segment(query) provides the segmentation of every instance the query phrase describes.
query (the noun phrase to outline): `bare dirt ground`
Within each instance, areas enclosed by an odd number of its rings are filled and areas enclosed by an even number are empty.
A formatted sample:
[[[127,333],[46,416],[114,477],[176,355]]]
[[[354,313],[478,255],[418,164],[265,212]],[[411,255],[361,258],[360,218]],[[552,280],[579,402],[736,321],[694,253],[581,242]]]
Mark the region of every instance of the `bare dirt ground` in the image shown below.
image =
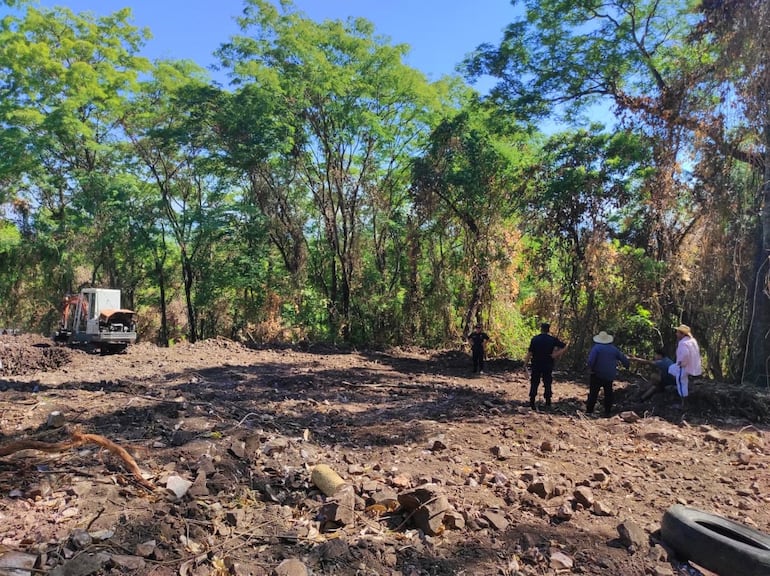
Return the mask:
[[[639,403],[642,379],[626,373],[617,381],[615,415],[607,419],[584,415],[585,384],[557,370],[553,409],[532,411],[526,405],[528,385],[520,361],[490,360],[483,375],[470,374],[470,357],[462,351],[391,350],[354,352],[323,347],[252,349],[223,339],[162,349],[142,342],[117,355],[102,356],[53,345],[42,337],[0,335],[0,574],[285,575],[586,575],[711,574],[704,569],[680,562],[658,538],[662,512],[675,503],[687,504],[770,532],[770,446],[768,397],[760,391],[704,381],[693,387],[687,412],[679,411],[673,391]],[[346,483],[332,494],[337,474]]]

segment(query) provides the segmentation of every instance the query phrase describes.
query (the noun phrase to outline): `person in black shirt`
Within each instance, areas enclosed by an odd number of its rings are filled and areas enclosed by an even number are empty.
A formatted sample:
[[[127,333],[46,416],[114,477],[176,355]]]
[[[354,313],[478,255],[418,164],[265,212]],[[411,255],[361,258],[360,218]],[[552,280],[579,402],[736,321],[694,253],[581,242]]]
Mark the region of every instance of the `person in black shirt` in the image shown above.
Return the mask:
[[[552,392],[552,374],[554,363],[566,350],[568,344],[549,334],[550,328],[550,323],[541,323],[541,333],[532,338],[524,361],[525,367],[531,362],[529,399],[531,408],[535,409],[539,385],[541,378],[544,386],[544,396],[547,409],[551,406]]]
[[[477,324],[473,332],[467,336],[471,344],[473,365],[473,372],[483,374],[483,368],[485,353],[485,344],[490,338],[484,331],[483,333],[481,324]]]

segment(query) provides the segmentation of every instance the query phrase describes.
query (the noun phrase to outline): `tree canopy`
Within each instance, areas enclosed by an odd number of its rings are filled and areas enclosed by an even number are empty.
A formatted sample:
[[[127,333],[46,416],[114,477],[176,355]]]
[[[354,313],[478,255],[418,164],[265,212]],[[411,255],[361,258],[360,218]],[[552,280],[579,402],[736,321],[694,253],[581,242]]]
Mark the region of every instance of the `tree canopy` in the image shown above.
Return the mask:
[[[457,347],[472,324],[480,321],[493,336],[490,353],[519,355],[542,320],[573,341],[573,361],[579,366],[592,332],[608,328],[635,354],[674,345],[673,325],[688,322],[700,339],[711,375],[766,383],[769,329],[770,185],[767,47],[762,40],[769,20],[767,3],[669,0],[514,0],[523,16],[507,26],[502,42],[482,44],[462,64],[467,77],[432,81],[404,61],[410,47],[393,43],[365,19],[313,21],[287,1],[245,0],[238,34],[222,40],[217,55],[228,86],[217,85],[194,61],[148,61],[140,55],[150,32],[134,27],[128,8],[103,17],[6,1],[15,10],[0,22],[0,323],[46,332],[55,328],[60,297],[87,284],[122,288],[129,306],[139,309],[141,337],[167,344],[178,338],[236,337],[253,341],[314,339],[358,345],[414,344]],[[466,82],[484,74],[497,80],[488,93],[479,94]],[[604,124],[597,123],[596,110],[605,110]]]

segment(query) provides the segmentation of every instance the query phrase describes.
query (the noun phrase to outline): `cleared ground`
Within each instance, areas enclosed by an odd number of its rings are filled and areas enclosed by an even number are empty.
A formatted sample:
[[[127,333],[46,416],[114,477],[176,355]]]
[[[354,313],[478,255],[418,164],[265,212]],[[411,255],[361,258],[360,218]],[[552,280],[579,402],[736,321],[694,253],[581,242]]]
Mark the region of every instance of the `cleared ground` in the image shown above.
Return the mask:
[[[100,356],[53,345],[43,337],[0,336],[0,505],[0,564],[13,556],[51,574],[352,574],[579,574],[623,575],[679,573],[680,563],[656,542],[663,512],[677,501],[770,531],[768,400],[762,391],[706,381],[694,386],[687,413],[679,412],[674,395],[659,395],[644,404],[638,401],[643,380],[630,373],[617,383],[616,416],[607,419],[584,416],[585,385],[557,371],[553,410],[532,412],[526,405],[528,386],[519,362],[491,360],[484,375],[472,376],[467,353],[418,350],[354,351],[320,347],[253,350],[225,339],[164,349],[139,343],[122,355]],[[125,460],[103,445],[88,443],[52,452],[12,448],[20,441],[55,443],[71,440],[74,431],[97,435],[129,452],[150,487],[134,476]],[[326,497],[311,480],[313,467],[325,463],[353,488],[353,499]],[[421,507],[441,516],[427,519],[407,505],[421,486],[428,495]],[[641,537],[623,537],[627,528],[641,528]]]

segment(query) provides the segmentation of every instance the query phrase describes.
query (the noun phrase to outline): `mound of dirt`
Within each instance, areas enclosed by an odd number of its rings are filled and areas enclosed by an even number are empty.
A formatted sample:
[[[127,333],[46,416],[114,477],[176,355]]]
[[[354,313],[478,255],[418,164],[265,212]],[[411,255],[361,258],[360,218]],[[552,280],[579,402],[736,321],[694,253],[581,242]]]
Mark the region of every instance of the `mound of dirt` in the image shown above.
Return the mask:
[[[0,376],[13,376],[29,374],[41,371],[54,370],[69,363],[71,359],[71,350],[63,346],[56,345],[50,340],[38,335],[28,334],[15,334],[13,335],[0,335]]]
[[[769,390],[750,385],[732,385],[727,383],[707,380],[703,380],[693,385],[697,392],[689,401],[693,410],[700,414],[714,418],[745,420],[755,423],[770,423],[770,394]]]

